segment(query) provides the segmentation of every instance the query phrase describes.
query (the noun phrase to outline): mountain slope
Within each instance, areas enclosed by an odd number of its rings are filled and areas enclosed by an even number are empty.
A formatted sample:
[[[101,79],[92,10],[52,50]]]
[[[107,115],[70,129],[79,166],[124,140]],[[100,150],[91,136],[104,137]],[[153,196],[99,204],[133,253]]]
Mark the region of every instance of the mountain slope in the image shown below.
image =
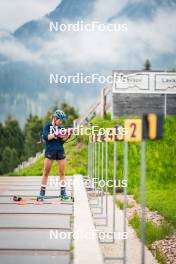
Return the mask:
[[[168,11],[176,8],[176,1],[174,0],[170,0],[164,1],[166,0],[162,0],[154,1],[156,0],[152,0],[150,1],[144,1],[140,3],[141,2],[136,1],[132,1],[127,5],[118,13],[114,16],[109,19],[109,22],[118,17],[121,18],[129,17],[131,20],[149,20],[149,21],[155,17],[157,13],[158,9],[168,10]]]
[[[89,16],[93,9],[94,3],[95,5],[96,0],[82,0],[84,1],[76,0],[63,0],[57,8],[42,18],[42,19],[34,21],[30,21],[26,23],[19,28],[14,32],[14,36],[19,39],[25,41],[26,41],[30,38],[36,38],[40,35],[40,38],[49,38],[50,33],[49,32],[49,21],[57,21],[61,23],[64,20],[69,20],[73,22],[79,19],[79,20],[84,19]]]

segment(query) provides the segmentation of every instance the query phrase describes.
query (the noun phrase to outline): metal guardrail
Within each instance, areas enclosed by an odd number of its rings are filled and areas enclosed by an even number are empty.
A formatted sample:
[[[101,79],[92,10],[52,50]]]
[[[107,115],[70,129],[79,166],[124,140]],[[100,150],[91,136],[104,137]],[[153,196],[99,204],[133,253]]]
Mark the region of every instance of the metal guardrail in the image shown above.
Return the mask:
[[[116,184],[117,176],[116,178],[117,168],[117,152],[118,142],[114,141],[113,143],[105,142],[96,142],[88,144],[88,175],[91,188],[93,192],[95,192],[96,203],[91,204],[91,200],[89,201],[91,210],[99,208],[101,212],[96,213],[92,212],[94,219],[100,219],[105,220],[104,224],[100,224],[95,226],[108,226],[108,216],[109,212],[108,205],[108,201],[109,187],[107,183],[109,179],[109,144],[113,144],[114,148],[113,149],[113,189],[112,193],[113,197],[112,201],[113,205],[112,206],[113,210],[112,215],[112,224],[111,228],[112,238],[107,241],[100,241],[100,243],[108,244],[109,243],[115,243],[115,236],[116,228],[118,224],[116,217],[117,204],[116,203],[117,190]],[[141,254],[141,264],[145,264],[145,180],[146,182],[145,173],[145,166],[146,162],[145,158],[146,148],[146,142],[142,140],[141,145],[141,180],[140,184],[141,194]],[[127,264],[127,241],[125,238],[123,241],[123,252],[122,256],[104,256],[104,261],[113,260],[121,260],[123,264]],[[125,234],[127,231],[127,197],[128,183],[123,189],[124,202],[123,205],[123,233]],[[124,165],[123,180],[128,182],[128,142],[124,142]],[[105,180],[106,184],[104,188],[100,188],[93,182],[95,177],[98,181]],[[103,204],[105,201],[105,205]]]
[[[41,152],[37,152],[35,157],[31,157],[26,161],[23,162],[17,166],[18,167],[14,169],[14,172],[18,172],[22,169],[26,168],[27,167],[38,160],[39,158],[43,153]]]

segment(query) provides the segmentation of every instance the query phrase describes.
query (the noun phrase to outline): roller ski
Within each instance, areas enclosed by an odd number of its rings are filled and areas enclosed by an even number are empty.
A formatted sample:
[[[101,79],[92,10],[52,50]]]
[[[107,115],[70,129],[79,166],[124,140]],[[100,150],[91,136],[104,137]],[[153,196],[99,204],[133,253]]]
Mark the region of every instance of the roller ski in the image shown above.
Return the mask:
[[[63,202],[74,202],[74,197],[70,195],[65,194],[61,194],[59,197],[60,201]]]
[[[28,201],[32,200],[37,201],[35,200],[40,201],[44,201],[44,199],[50,199],[59,198],[59,196],[45,196],[41,195],[37,196],[30,196],[32,197],[28,196],[21,196],[15,195],[17,196],[13,196],[13,201]]]
[[[36,205],[42,205],[44,203],[44,199],[45,197],[41,195],[37,196],[37,198],[35,202]]]
[[[34,200],[35,201],[37,197],[27,197],[23,196],[25,197],[21,196],[15,195],[17,196],[13,196],[13,201],[17,202],[24,201]]]
[[[45,199],[52,199],[60,197],[58,196],[46,196],[38,195],[40,196],[25,197],[27,196],[22,197],[24,196],[13,196],[13,201],[17,202],[15,203],[19,205],[23,205],[30,204],[26,202],[30,201],[34,201],[34,204],[37,205],[41,205],[43,204]]]
[[[52,203],[57,204],[61,202],[74,202],[74,197],[71,196],[64,193],[64,194],[57,196],[45,196],[41,195],[37,196],[30,196],[32,197],[28,196],[29,197],[25,196],[17,196],[19,195],[13,196],[13,201],[17,203],[15,204],[21,205],[23,205],[30,204],[26,202],[32,201],[35,202],[33,203],[37,205],[41,205],[43,204],[45,200],[53,199],[57,199],[55,200],[57,201]]]
[[[44,202],[44,197],[40,196],[34,197],[27,197],[23,196],[25,197],[19,196],[13,196],[13,201],[15,201],[17,205],[25,205],[30,204],[26,202],[30,201],[34,201],[34,204],[38,205],[42,205]]]

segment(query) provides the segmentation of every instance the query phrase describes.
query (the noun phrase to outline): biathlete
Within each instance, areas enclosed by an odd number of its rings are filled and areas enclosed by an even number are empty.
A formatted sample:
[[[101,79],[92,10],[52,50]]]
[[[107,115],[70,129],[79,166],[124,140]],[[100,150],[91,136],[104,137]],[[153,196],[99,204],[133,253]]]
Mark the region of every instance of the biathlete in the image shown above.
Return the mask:
[[[45,141],[45,157],[44,162],[43,177],[42,175],[40,194],[38,197],[40,200],[44,199],[48,178],[53,161],[56,160],[58,164],[58,173],[60,174],[61,190],[59,194],[57,195],[63,200],[69,200],[70,196],[66,194],[65,177],[65,173],[64,175],[65,167],[65,161],[64,142],[68,139],[69,135],[68,134],[64,135],[58,135],[58,132],[64,120],[66,120],[66,115],[63,111],[59,110],[56,110],[53,114],[51,123],[49,123],[44,126],[43,133],[43,138]]]

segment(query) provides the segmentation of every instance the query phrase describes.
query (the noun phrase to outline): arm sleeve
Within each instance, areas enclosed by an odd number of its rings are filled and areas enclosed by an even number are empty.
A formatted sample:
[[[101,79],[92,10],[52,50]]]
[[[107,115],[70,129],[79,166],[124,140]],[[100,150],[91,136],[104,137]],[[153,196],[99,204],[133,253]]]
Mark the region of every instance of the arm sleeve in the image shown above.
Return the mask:
[[[47,124],[43,129],[43,139],[46,141],[48,141],[49,129]]]

